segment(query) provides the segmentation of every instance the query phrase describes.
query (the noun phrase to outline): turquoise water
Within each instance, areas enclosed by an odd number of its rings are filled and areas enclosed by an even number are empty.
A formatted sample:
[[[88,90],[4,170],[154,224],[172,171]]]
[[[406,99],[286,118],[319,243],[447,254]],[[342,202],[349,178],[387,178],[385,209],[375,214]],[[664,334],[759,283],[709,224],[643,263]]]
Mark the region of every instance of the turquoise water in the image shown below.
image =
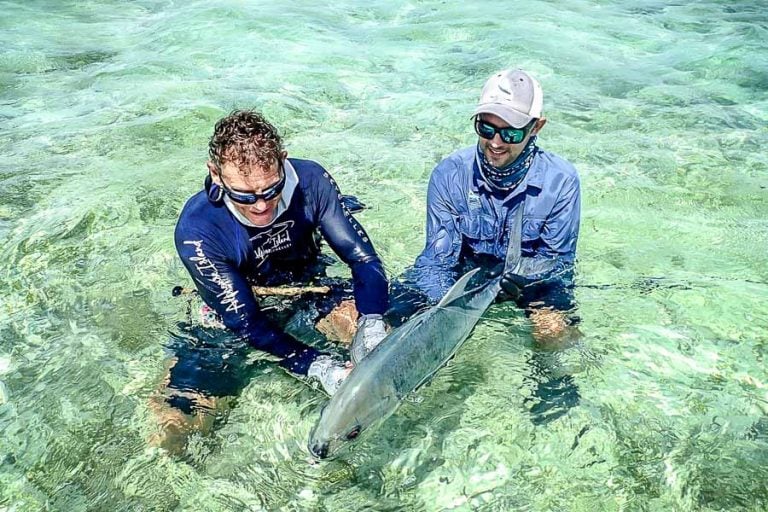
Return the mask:
[[[148,1],[0,2],[0,277],[0,511],[67,510],[768,510],[768,305],[768,10],[762,1],[560,1],[510,2],[392,1],[354,2]],[[534,348],[529,324],[511,307],[494,307],[450,365],[374,434],[335,461],[312,465],[304,444],[325,397],[264,363],[227,418],[209,435],[192,437],[186,457],[175,457],[147,443],[158,426],[148,403],[165,376],[167,334],[185,317],[185,305],[169,293],[174,284],[189,284],[171,243],[175,220],[185,199],[200,189],[212,123],[233,108],[260,108],[286,135],[289,154],[319,160],[343,187],[373,207],[359,216],[394,276],[411,263],[422,247],[426,182],[433,165],[449,152],[474,142],[469,116],[486,76],[507,65],[525,67],[542,80],[548,121],[540,145],[573,161],[582,176],[583,213],[578,266],[581,342],[546,355]],[[582,402],[557,421],[535,426],[527,405],[538,370],[531,360],[544,359],[549,374],[573,374]]]

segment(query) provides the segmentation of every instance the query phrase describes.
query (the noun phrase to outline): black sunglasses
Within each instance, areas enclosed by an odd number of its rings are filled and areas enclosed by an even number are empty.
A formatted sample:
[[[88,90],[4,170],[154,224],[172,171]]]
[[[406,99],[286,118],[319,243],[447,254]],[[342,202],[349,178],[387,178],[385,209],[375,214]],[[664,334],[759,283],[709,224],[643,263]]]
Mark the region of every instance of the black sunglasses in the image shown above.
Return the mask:
[[[475,120],[475,131],[482,138],[490,140],[498,133],[502,141],[507,144],[518,144],[522,142],[530,131],[537,120],[533,119],[529,124],[521,128],[508,127],[500,128],[477,117]]]
[[[260,193],[248,193],[234,190],[228,187],[224,182],[220,169],[217,169],[224,193],[233,201],[240,204],[252,205],[261,200],[267,202],[278,197],[284,188],[286,181],[286,175],[282,161],[280,161],[279,169],[280,177],[279,181],[264,190]]]

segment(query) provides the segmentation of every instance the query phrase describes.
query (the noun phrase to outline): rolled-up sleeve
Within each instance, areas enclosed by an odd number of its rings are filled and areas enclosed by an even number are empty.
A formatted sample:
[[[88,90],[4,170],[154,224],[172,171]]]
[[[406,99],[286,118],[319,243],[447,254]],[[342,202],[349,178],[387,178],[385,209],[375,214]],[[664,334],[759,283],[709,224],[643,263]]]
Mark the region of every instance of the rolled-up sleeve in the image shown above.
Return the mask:
[[[436,167],[430,178],[427,195],[426,239],[425,248],[416,260],[414,267],[407,273],[407,278],[429,297],[433,301],[438,301],[456,281],[455,268],[459,261],[462,242],[462,237],[457,225],[458,216],[451,193],[449,177],[456,174],[455,164],[449,160],[445,160]]]
[[[542,240],[547,246],[551,256],[560,257],[567,261],[573,262],[575,258],[576,248],[579,233],[580,219],[580,185],[578,176],[572,175],[567,178],[563,184],[561,192],[554,205],[551,215],[547,218],[542,235]]]
[[[580,184],[578,176],[574,171],[559,175],[557,179],[561,180],[560,187],[555,183],[549,183],[549,188],[558,192],[551,211],[544,224],[540,235],[542,244],[537,249],[535,253],[523,255],[531,259],[531,268],[547,268],[546,272],[538,272],[534,271],[524,276],[531,282],[558,284],[569,286],[573,284],[575,258],[580,222]]]

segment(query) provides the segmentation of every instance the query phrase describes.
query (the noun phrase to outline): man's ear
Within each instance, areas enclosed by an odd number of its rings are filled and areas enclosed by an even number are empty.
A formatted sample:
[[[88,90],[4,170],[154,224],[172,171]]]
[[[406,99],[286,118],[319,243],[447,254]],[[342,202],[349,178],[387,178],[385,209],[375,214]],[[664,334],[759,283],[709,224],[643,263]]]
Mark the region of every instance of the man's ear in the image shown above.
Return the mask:
[[[213,182],[218,184],[222,184],[221,183],[219,172],[217,166],[211,161],[207,161],[207,163],[206,164]]]
[[[280,155],[281,160],[283,161],[287,158],[288,154],[286,150],[283,150]]]
[[[532,135],[537,135],[544,126],[548,120],[544,117],[542,117],[537,120],[531,132]]]

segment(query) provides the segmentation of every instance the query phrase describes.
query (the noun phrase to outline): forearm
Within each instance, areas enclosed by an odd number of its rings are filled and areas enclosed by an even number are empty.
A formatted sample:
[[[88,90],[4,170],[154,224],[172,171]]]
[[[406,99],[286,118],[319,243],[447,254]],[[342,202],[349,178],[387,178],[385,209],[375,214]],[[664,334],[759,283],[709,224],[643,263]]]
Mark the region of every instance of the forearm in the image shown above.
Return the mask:
[[[305,374],[309,365],[317,355],[317,351],[297,340],[285,332],[262,312],[254,302],[246,301],[234,301],[218,294],[214,294],[209,287],[198,286],[198,290],[202,299],[217,312],[225,326],[237,336],[247,342],[251,347],[268,353],[280,359],[280,365],[293,373]]]
[[[226,327],[254,347],[269,353],[281,359],[281,365],[295,373],[306,373],[308,366],[317,354],[314,350],[285,333],[268,319],[260,309],[253,295],[249,282],[208,244],[198,240],[193,242],[180,241],[177,245],[178,253],[192,278],[203,301],[217,313]]]
[[[561,194],[552,211],[551,215],[546,221],[546,233],[542,239],[543,244],[536,252],[535,258],[553,258],[556,262],[551,271],[542,276],[543,279],[550,280],[560,279],[566,282],[570,280],[572,285],[573,273],[580,222],[580,189],[578,180],[576,176],[570,181],[565,183]]]
[[[456,281],[456,273],[454,269],[455,265],[441,264],[422,254],[416,261],[413,267],[407,270],[404,275],[406,282],[413,285],[426,295],[432,303],[438,302]]]
[[[319,216],[321,233],[333,251],[351,268],[356,306],[360,314],[383,314],[388,306],[388,281],[382,264],[369,237],[363,228],[342,204],[339,200],[340,191],[334,184],[323,183],[323,187],[317,192],[321,207]]]
[[[389,306],[388,283],[383,267],[378,257],[363,262],[353,263],[351,267],[353,279],[355,301],[358,312],[363,315],[372,314],[383,314]]]
[[[449,215],[432,204],[428,207],[427,228],[427,238],[425,248],[416,260],[414,266],[408,273],[408,278],[433,302],[439,301],[455,282],[457,278],[456,268],[459,262],[459,255],[461,247],[461,236]]]
[[[456,225],[457,213],[454,196],[459,192],[451,192],[452,183],[450,179],[457,171],[453,165],[444,161],[436,169],[430,178],[427,195],[426,237],[424,249],[417,259],[413,268],[408,271],[407,278],[429,297],[431,302],[438,302],[457,280],[456,270],[462,245],[462,236]]]
[[[245,340],[254,348],[268,353],[279,358],[281,366],[294,373],[302,375],[306,375],[309,366],[319,354],[317,350],[301,342],[285,332],[267,318],[257,316],[238,328],[232,329],[234,333]]]
[[[534,284],[559,283],[566,285],[571,285],[573,280],[574,268],[574,263],[572,255],[546,254],[536,254],[531,257],[523,257],[521,260],[521,265],[517,273],[523,277],[529,285]]]
[[[511,299],[515,301],[519,307],[527,308],[532,307],[543,307],[566,311],[574,308],[573,287],[574,269],[572,260],[565,258],[550,258],[543,256],[522,258],[521,264],[515,271],[505,275],[501,282],[501,287],[507,300]]]

